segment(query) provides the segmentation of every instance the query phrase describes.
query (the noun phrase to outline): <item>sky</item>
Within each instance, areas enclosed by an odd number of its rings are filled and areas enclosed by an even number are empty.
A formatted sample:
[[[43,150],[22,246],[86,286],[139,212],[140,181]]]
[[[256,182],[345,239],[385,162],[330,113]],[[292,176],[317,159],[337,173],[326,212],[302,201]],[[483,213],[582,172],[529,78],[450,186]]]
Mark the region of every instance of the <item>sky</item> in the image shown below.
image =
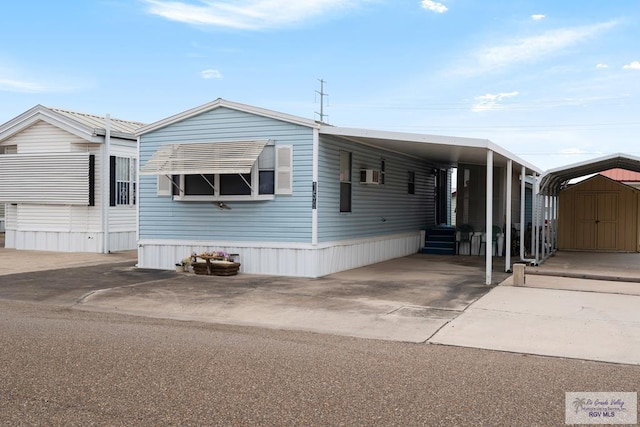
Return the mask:
[[[0,22],[0,124],[10,120],[37,104],[149,123],[220,98],[308,118],[320,119],[321,99],[325,122],[337,126],[440,135],[486,138],[543,170],[617,153],[640,155],[640,0],[591,1],[515,0],[100,0],[21,1],[4,1]],[[325,96],[319,96],[322,78]]]

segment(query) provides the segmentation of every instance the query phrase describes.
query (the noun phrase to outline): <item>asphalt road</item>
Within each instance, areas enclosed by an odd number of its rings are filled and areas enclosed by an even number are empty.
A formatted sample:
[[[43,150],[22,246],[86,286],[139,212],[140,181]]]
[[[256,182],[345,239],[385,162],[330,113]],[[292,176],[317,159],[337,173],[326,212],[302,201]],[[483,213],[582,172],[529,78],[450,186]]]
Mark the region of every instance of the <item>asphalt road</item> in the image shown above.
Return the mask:
[[[532,356],[434,345],[398,343],[287,331],[133,317],[111,313],[86,312],[48,304],[0,300],[0,425],[120,425],[153,426],[163,425],[298,426],[324,425],[445,426],[564,426],[564,397],[566,391],[638,391],[640,367]]]

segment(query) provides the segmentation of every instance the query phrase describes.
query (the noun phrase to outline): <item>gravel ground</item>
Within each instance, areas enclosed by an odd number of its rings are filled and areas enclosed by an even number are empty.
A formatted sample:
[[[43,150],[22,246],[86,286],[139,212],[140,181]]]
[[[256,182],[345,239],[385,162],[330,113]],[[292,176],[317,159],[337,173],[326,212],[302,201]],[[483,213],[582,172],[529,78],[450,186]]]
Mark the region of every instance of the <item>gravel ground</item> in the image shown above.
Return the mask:
[[[131,317],[116,314],[84,312],[41,304],[0,301],[0,425],[126,425],[145,426],[172,425],[357,426],[362,425],[409,426],[418,425],[441,426],[564,426],[564,392],[569,391],[638,391],[640,367],[422,344],[408,344],[294,332]]]

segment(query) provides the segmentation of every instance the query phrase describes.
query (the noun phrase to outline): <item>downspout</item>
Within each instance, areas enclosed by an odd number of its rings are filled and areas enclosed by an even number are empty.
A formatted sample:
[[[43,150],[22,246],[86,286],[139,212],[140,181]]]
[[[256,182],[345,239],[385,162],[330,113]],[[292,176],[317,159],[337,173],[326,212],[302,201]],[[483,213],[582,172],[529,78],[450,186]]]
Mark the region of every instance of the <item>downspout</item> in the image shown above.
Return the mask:
[[[485,236],[485,285],[491,285],[492,279],[492,245],[492,229],[493,225],[492,221],[493,209],[493,150],[487,150],[486,193],[486,213]]]
[[[104,142],[103,169],[103,192],[102,196],[103,216],[103,253],[110,253],[109,225],[110,191],[110,139],[111,135],[110,122],[110,115],[106,113],[105,120],[105,138]]]
[[[140,199],[141,195],[140,186],[140,157],[140,136],[138,136],[136,140],[137,150],[136,169],[136,190],[137,188],[136,201],[136,243],[140,242],[140,229],[139,225],[140,223],[139,219],[140,213]],[[138,259],[140,259],[140,250],[138,244]],[[139,264],[138,262],[136,268]]]
[[[506,219],[505,232],[506,236],[505,241],[505,272],[511,272],[511,243],[512,235],[511,237],[512,197],[512,169],[513,167],[511,158],[507,162],[507,169],[506,176],[507,174],[506,190],[507,194],[506,195]]]

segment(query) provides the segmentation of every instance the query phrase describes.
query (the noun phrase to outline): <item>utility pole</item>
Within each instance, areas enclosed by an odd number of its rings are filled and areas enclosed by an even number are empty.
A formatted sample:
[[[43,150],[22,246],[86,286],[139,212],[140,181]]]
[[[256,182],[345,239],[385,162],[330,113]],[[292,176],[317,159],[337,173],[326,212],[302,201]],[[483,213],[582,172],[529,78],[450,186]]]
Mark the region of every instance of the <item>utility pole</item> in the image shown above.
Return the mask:
[[[325,123],[325,118],[329,116],[324,114],[324,97],[329,95],[324,92],[324,87],[325,81],[322,79],[318,79],[320,83],[320,91],[315,91],[316,93],[320,95],[320,112],[315,113],[319,115],[320,121],[321,123]]]

